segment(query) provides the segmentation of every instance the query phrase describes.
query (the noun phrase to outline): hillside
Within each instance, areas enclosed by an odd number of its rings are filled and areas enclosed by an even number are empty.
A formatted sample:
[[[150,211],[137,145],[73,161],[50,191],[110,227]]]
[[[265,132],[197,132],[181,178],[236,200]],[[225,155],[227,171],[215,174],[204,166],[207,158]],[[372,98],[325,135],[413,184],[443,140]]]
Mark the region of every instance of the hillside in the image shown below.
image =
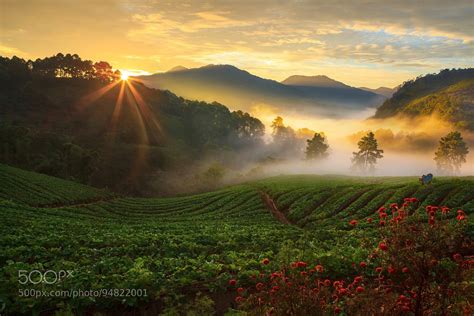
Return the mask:
[[[377,118],[386,118],[400,115],[413,118],[427,116],[434,114],[447,121],[452,123],[458,127],[474,130],[474,69],[470,69],[448,70],[444,70],[437,74],[420,77],[415,80],[407,82],[389,99],[378,109],[374,117]]]
[[[300,258],[312,263],[316,260],[332,271],[334,277],[352,273],[342,267],[358,262],[367,252],[360,248],[360,240],[369,238],[373,227],[364,220],[374,214],[380,206],[394,202],[400,204],[407,195],[420,199],[419,209],[431,204],[462,208],[471,215],[474,210],[474,181],[473,177],[456,179],[438,178],[431,186],[420,186],[416,178],[360,178],[321,176],[294,176],[271,178],[204,194],[174,198],[137,198],[113,196],[106,192],[46,176],[0,165],[0,242],[5,248],[0,254],[0,274],[4,280],[1,294],[8,307],[8,312],[14,314],[26,313],[22,306],[29,304],[28,312],[64,308],[93,312],[102,311],[146,311],[156,313],[179,306],[179,311],[190,307],[182,302],[197,303],[197,291],[212,299],[214,310],[221,314],[230,306],[234,307],[233,294],[227,292],[227,281],[233,277],[248,281],[261,260],[266,257],[276,261],[285,245],[291,245],[292,251],[304,253]],[[25,287],[46,290],[58,289],[121,288],[146,289],[148,296],[122,298],[104,297],[93,300],[76,300],[53,297],[32,300],[27,297],[17,297],[18,290]],[[29,271],[37,268],[38,261],[50,269],[66,269],[73,272],[73,277],[65,279],[58,285],[20,285],[15,277],[18,269]],[[354,229],[347,223],[352,218],[360,221],[360,228]],[[334,258],[341,260],[339,264],[335,264]]]
[[[263,144],[264,125],[257,119],[241,111],[231,111],[223,104],[185,100],[170,92],[150,88],[133,80],[125,81],[118,80],[108,64],[107,69],[97,72],[90,61],[82,60],[76,55],[58,55],[34,61],[32,70],[24,59],[0,57],[0,162],[68,179],[72,179],[102,187],[108,187],[121,192],[140,194],[170,194],[189,190],[194,191],[215,186],[216,179],[205,173],[212,163],[224,167],[236,167],[247,161],[244,154]],[[61,78],[55,74],[71,71]]]
[[[168,89],[186,98],[204,100],[209,102],[216,101],[226,104],[235,109],[250,111],[255,104],[267,104],[276,107],[281,111],[292,112],[303,112],[314,115],[333,117],[341,117],[353,115],[369,107],[373,107],[380,104],[385,98],[373,93],[350,87],[341,84],[334,86],[334,81],[328,78],[322,81],[323,76],[319,77],[321,86],[295,86],[291,84],[292,80],[280,82],[259,77],[230,65],[210,65],[192,69],[182,69],[174,71],[139,77],[146,85],[161,89]],[[313,85],[316,79],[312,78]],[[328,85],[328,80],[332,83]]]

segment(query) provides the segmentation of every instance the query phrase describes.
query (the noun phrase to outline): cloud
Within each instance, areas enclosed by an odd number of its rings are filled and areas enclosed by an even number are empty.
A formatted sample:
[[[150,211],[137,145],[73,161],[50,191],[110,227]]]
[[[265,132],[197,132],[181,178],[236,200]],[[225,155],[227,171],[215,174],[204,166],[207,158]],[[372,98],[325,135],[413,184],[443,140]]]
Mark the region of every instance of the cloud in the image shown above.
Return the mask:
[[[88,59],[101,55],[124,64],[116,67],[140,68],[151,71],[157,68],[167,69],[179,64],[191,67],[209,63],[229,63],[238,62],[236,66],[257,71],[257,75],[283,79],[291,69],[314,75],[334,73],[339,67],[341,77],[348,78],[348,84],[374,86],[382,85],[395,86],[402,81],[447,67],[465,67],[473,64],[474,39],[472,31],[474,25],[472,0],[447,1],[443,0],[421,1],[396,0],[376,1],[321,1],[307,0],[289,1],[251,0],[210,2],[203,0],[166,1],[156,0],[139,1],[121,0],[104,0],[89,6],[79,2],[67,2],[56,0],[33,2],[7,0],[0,40],[33,56],[38,57],[66,49],[84,53]],[[153,60],[145,59],[119,58],[113,54],[124,56],[157,56]],[[208,60],[212,57],[222,58],[218,60]]]
[[[14,47],[7,46],[1,43],[0,44],[0,55],[9,56],[17,55],[18,56],[25,56],[26,54],[22,51]]]

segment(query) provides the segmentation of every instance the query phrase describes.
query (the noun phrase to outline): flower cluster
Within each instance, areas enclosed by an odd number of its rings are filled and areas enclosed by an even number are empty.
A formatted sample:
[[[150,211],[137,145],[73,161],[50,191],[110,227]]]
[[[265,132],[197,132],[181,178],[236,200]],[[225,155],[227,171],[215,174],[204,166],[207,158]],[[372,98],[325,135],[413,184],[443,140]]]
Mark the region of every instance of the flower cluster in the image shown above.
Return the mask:
[[[447,216],[451,209],[445,206],[441,207],[430,205],[425,208],[428,218],[428,224],[423,224],[422,215],[414,211],[418,208],[419,201],[415,198],[405,198],[402,205],[392,203],[387,208],[383,206],[378,209],[380,237],[367,260],[352,264],[353,274],[337,280],[331,277],[332,272],[319,262],[295,261],[288,266],[272,271],[273,266],[269,259],[262,260],[262,270],[254,279],[255,283],[245,285],[234,279],[229,280],[229,287],[237,292],[235,301],[240,308],[257,315],[291,315],[362,314],[366,315],[383,314],[401,314],[432,315],[465,312],[468,305],[465,299],[467,291],[463,286],[468,275],[472,277],[473,259],[465,256],[464,225],[453,225]],[[466,220],[466,214],[460,209],[456,220],[464,224]],[[349,225],[358,226],[358,220],[350,220]]]

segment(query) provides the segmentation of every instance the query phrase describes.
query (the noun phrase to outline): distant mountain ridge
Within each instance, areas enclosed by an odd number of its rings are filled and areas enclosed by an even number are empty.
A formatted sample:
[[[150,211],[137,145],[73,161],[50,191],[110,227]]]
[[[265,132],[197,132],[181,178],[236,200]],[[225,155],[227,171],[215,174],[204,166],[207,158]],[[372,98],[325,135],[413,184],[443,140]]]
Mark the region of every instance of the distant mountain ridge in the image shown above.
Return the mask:
[[[390,99],[386,100],[382,106],[377,109],[374,118],[379,119],[393,117],[399,115],[413,118],[427,116],[434,114],[448,122],[453,123],[456,127],[468,129],[474,131],[474,68],[462,69],[443,70],[437,74],[430,74],[404,83],[395,93]]]
[[[385,97],[389,98],[396,92],[399,87],[391,88],[385,87],[381,87],[374,89],[369,88],[365,87],[359,87],[359,89],[375,93],[381,95],[385,96]]]
[[[262,104],[269,105],[281,111],[304,113],[332,117],[342,117],[362,112],[368,108],[373,108],[380,105],[386,98],[374,93],[351,87],[324,76],[307,77],[303,76],[292,76],[283,82],[262,78],[231,65],[208,65],[198,68],[184,69],[180,67],[178,71],[172,71],[137,77],[148,86],[171,91],[185,98],[211,102],[216,101],[227,105],[234,109],[251,111],[253,106]]]
[[[351,87],[343,83],[330,78],[324,75],[310,76],[294,75],[289,77],[281,82],[286,85],[298,86],[317,87],[343,88],[351,88]]]

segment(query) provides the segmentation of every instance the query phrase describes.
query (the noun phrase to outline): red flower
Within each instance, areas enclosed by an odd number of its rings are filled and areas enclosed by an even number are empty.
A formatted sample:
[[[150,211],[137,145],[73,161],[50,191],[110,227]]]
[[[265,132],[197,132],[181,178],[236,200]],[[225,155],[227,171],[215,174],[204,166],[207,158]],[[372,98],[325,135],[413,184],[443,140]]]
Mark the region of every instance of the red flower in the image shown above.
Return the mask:
[[[398,204],[396,203],[391,203],[390,206],[391,209],[398,209]]]
[[[331,281],[328,279],[327,278],[324,282],[324,285],[327,287],[331,285]]]
[[[358,293],[360,293],[364,292],[364,287],[360,286],[359,285],[356,289],[357,294]]]
[[[302,261],[300,261],[296,263],[296,266],[299,267],[306,267],[307,265],[307,263]]]
[[[430,262],[431,265],[434,266],[438,264],[438,261],[436,259],[432,259]]]
[[[386,251],[388,250],[388,246],[385,244],[387,243],[381,242],[379,244],[379,249],[384,250],[382,251]]]
[[[300,274],[302,276],[307,276],[307,272],[305,271],[301,271]]]
[[[356,283],[358,283],[362,282],[362,279],[364,279],[360,276],[356,276],[354,279],[355,284]]]
[[[237,283],[238,282],[234,279],[232,279],[228,281],[228,284],[231,286],[235,286]]]
[[[367,221],[368,223],[372,223],[373,219],[372,218],[368,218]]]
[[[273,286],[271,291],[275,292],[279,291],[280,287],[279,289],[279,286]]]
[[[337,315],[338,314],[342,311],[340,307],[335,307],[334,311]]]
[[[262,264],[267,265],[271,262],[268,260],[270,259],[266,258],[262,260]]]
[[[263,290],[264,286],[264,284],[260,282],[256,284],[256,288],[258,292],[259,291]]]
[[[348,223],[352,226],[356,226],[358,223],[358,221],[356,220],[352,220]]]
[[[338,294],[342,296],[347,294],[348,292],[349,291],[345,288],[341,288],[338,290]]]
[[[463,258],[461,254],[457,253],[456,252],[453,256],[453,259],[457,262],[463,261],[462,260]]]
[[[383,220],[382,220],[379,222],[380,226],[385,226],[386,224],[387,223]]]
[[[380,214],[379,212],[379,217],[382,218],[386,218],[387,217],[387,213],[383,212],[381,212]]]
[[[238,293],[240,294],[245,291],[245,289],[241,287],[240,286],[237,290]]]
[[[378,273],[380,273],[384,270],[383,269],[382,267],[378,267],[374,270]]]
[[[402,267],[402,272],[404,273],[408,273],[409,272],[409,268],[408,267],[404,267],[403,269]]]
[[[314,269],[319,273],[322,273],[324,270],[323,266],[321,265],[316,265]]]
[[[383,212],[386,211],[386,208],[382,206],[378,209],[379,212]]]
[[[447,214],[451,209],[449,207],[443,206],[441,209],[442,214]]]
[[[237,296],[235,299],[235,301],[239,304],[243,302],[244,300],[244,298],[240,296]]]
[[[396,269],[394,267],[390,266],[387,268],[388,273],[392,274],[396,272]]]
[[[458,210],[457,213],[458,214],[456,218],[457,218],[458,221],[462,221],[466,219],[466,216],[463,210]]]
[[[366,268],[367,266],[366,262],[360,262],[360,264],[359,264],[361,268]]]

